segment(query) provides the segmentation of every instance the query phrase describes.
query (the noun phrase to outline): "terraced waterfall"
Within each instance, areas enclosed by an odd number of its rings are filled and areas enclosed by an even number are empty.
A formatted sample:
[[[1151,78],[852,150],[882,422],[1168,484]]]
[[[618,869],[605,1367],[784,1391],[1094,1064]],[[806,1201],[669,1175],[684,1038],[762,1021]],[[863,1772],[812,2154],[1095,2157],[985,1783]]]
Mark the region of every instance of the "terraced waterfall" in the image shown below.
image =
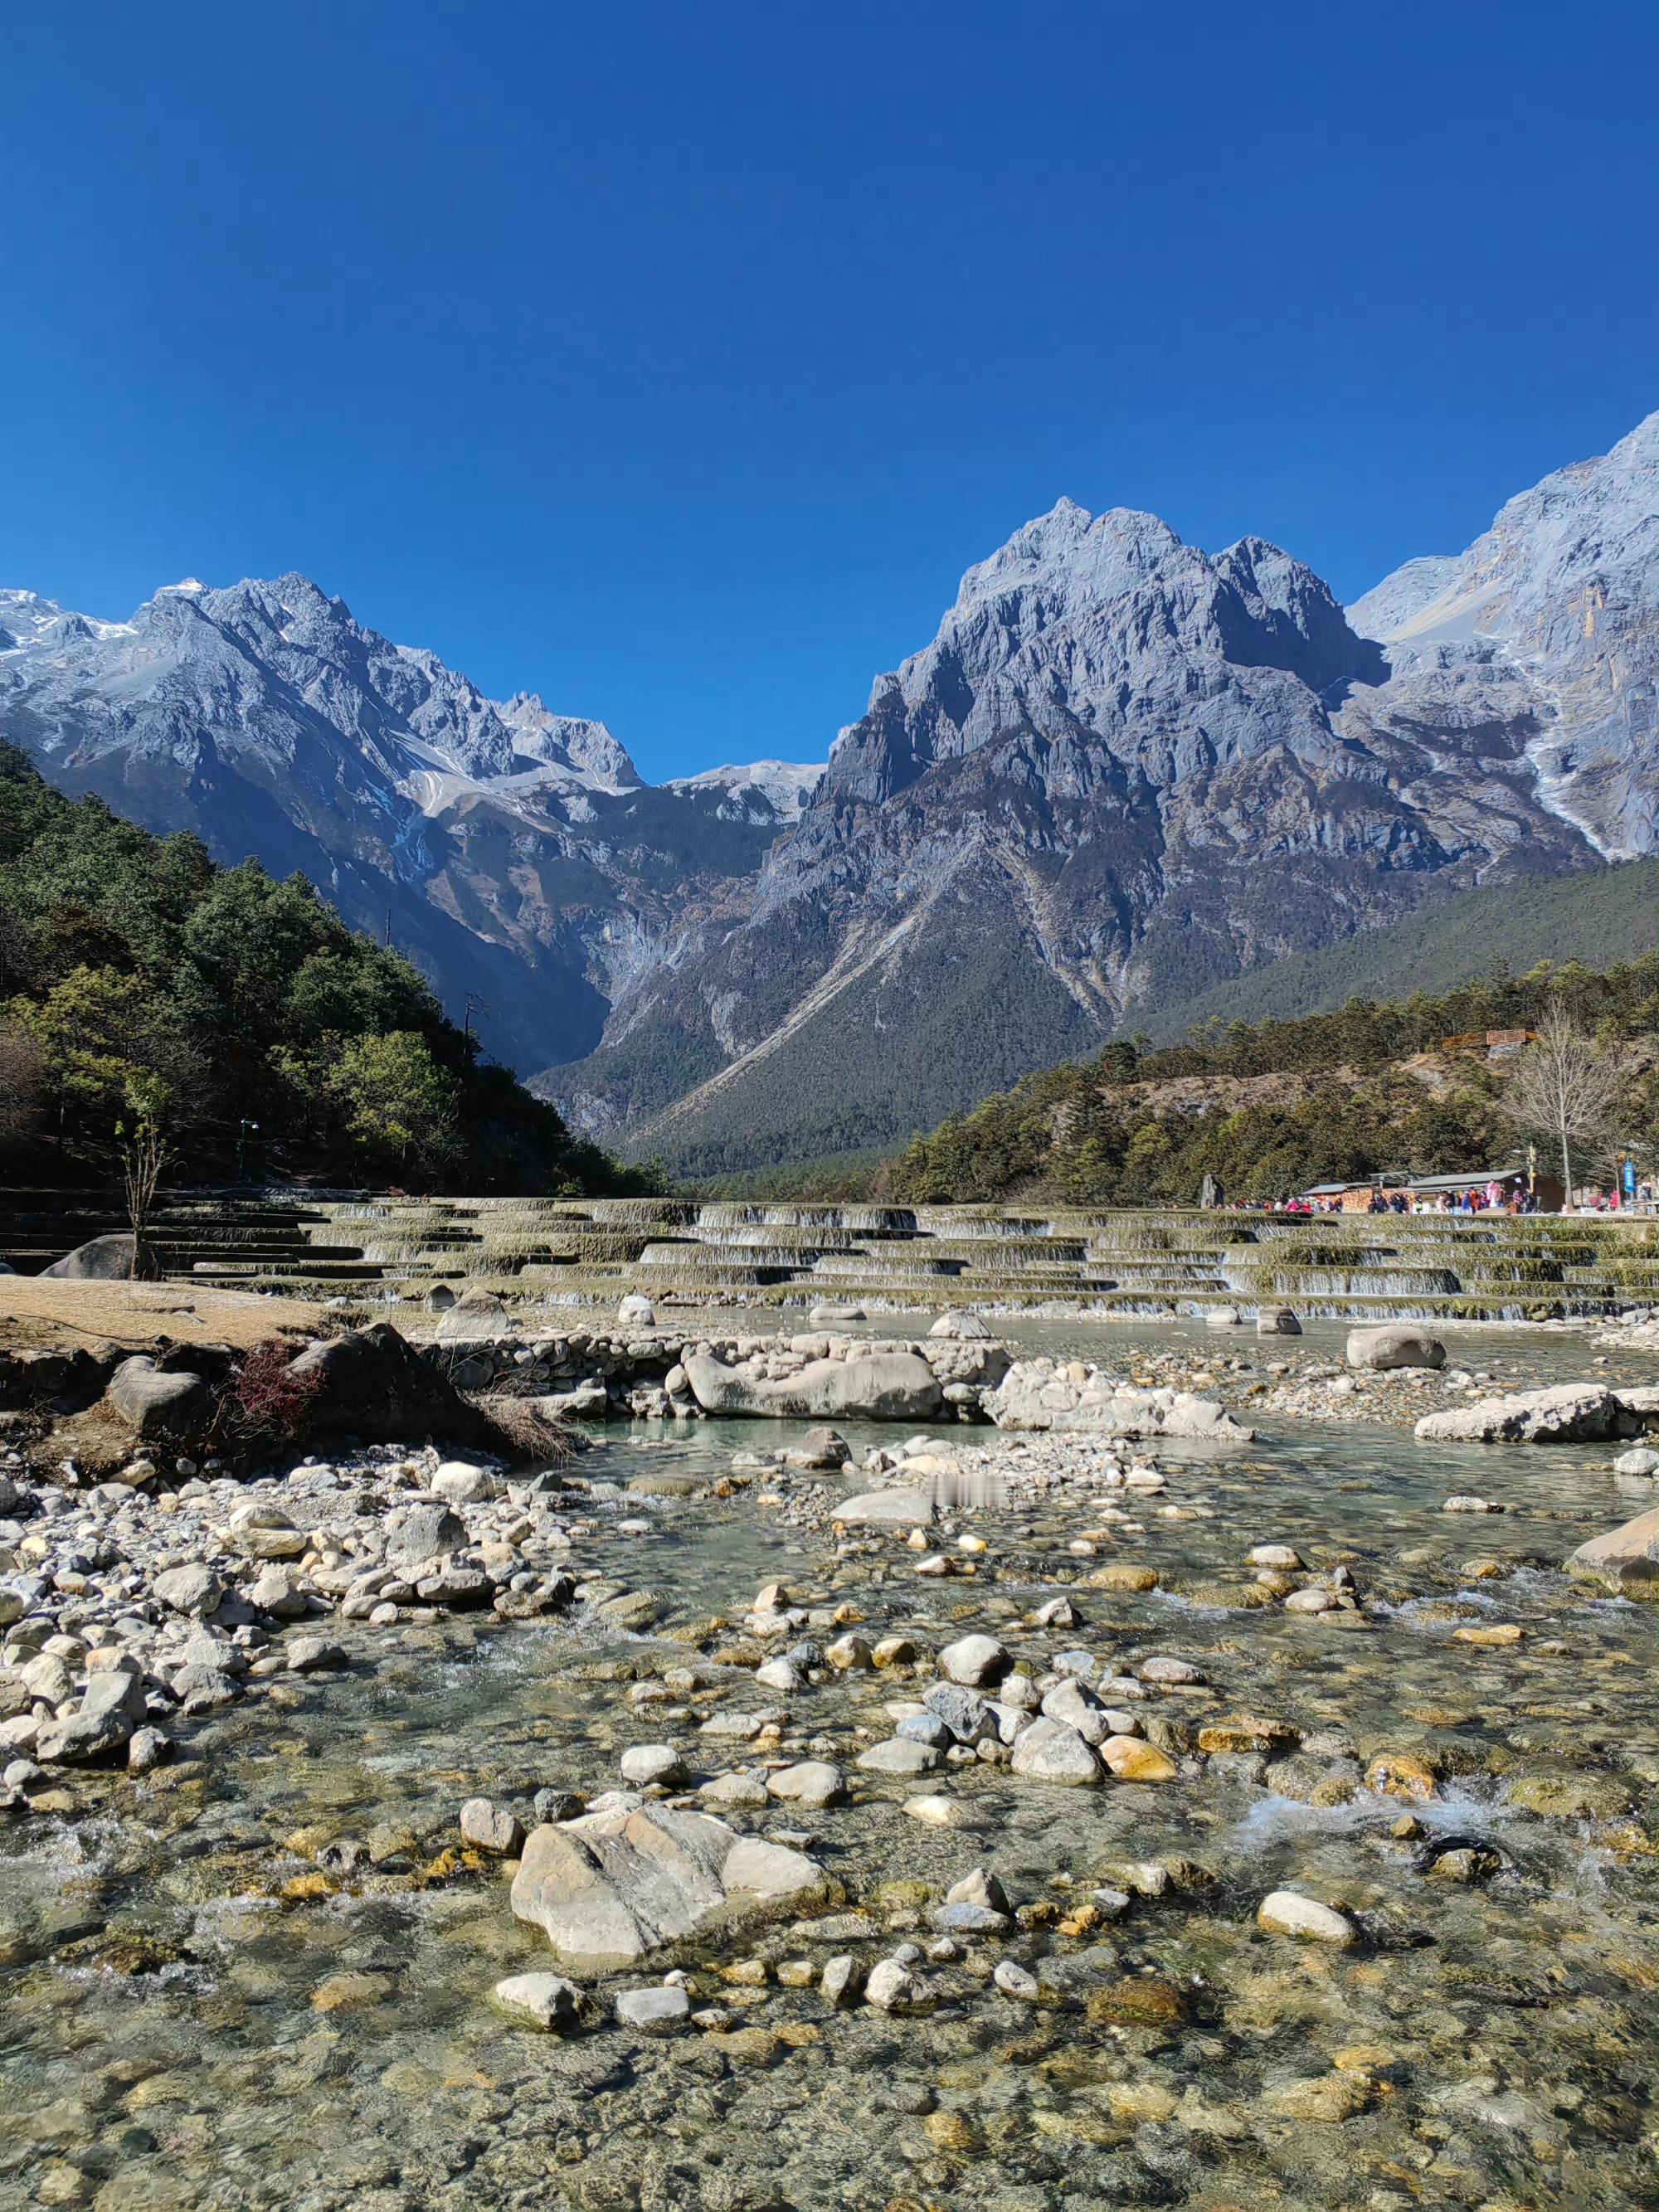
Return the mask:
[[[483,1284],[514,1301],[612,1304],[626,1290],[684,1304],[797,1307],[823,1303],[911,1311],[957,1306],[1156,1317],[1283,1303],[1313,1318],[1521,1321],[1603,1314],[1659,1301],[1659,1221],[1590,1218],[1331,1216],[1308,1220],[1237,1212],[1066,1209],[1022,1213],[979,1208],[702,1203],[684,1200],[339,1199],[306,1207],[177,1208],[167,1222],[168,1271],[222,1284],[326,1295],[417,1297],[441,1282]]]

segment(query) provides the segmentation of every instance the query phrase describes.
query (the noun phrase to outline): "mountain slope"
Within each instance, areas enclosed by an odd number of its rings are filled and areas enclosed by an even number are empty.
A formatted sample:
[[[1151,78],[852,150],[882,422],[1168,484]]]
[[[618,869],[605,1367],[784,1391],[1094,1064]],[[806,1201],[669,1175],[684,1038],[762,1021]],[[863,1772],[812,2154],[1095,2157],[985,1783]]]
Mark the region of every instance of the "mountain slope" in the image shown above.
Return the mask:
[[[611,1004],[641,971],[679,954],[706,920],[735,921],[765,848],[799,809],[790,775],[727,770],[728,782],[650,789],[604,725],[556,714],[530,694],[497,703],[429,653],[391,644],[302,575],[212,590],[193,581],[159,593],[125,624],[93,621],[25,592],[0,592],[0,734],[22,747],[62,790],[95,794],[154,830],[191,830],[225,862],[252,855],[276,874],[303,872],[354,926],[389,938],[415,959],[458,1017],[469,993],[485,1002],[477,1026],[499,1055],[528,1070],[587,1049],[598,1041]]]
[[[1366,639],[1301,562],[1255,538],[1212,556],[1185,545],[1158,518],[1118,510],[1097,517],[1065,501],[969,572],[932,644],[875,684],[865,717],[842,734],[799,825],[768,855],[744,924],[642,987],[597,1054],[549,1079],[574,1115],[706,1175],[890,1142],[1017,1076],[1243,973],[1382,926],[1480,884],[1562,875],[1655,842],[1637,800],[1620,807],[1600,765],[1579,776],[1560,738],[1563,715],[1529,663],[1485,643],[1425,659]],[[1651,501],[1640,438],[1577,495],[1580,505],[1628,515]],[[1460,562],[1435,561],[1391,580],[1363,613],[1404,621],[1455,583]],[[1559,558],[1538,550],[1528,605],[1560,592]],[[1629,750],[1652,763],[1651,728]]]
[[[1345,723],[1362,742],[1384,748],[1393,735],[1444,757],[1453,773],[1465,757],[1468,732],[1503,729],[1513,741],[1513,769],[1537,803],[1578,830],[1605,859],[1632,858],[1659,845],[1659,755],[1656,751],[1656,688],[1659,684],[1659,413],[1655,413],[1605,455],[1557,471],[1505,504],[1489,530],[1460,556],[1407,562],[1348,610],[1353,626],[1384,641],[1394,676],[1376,696],[1358,698]]]

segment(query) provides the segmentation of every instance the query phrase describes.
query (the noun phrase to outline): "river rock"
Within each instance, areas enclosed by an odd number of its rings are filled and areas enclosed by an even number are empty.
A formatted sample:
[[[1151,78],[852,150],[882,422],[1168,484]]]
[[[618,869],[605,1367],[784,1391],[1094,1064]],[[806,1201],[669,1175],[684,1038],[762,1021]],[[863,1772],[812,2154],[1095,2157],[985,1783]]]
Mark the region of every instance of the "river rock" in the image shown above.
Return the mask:
[[[949,1340],[978,1340],[989,1339],[991,1333],[984,1321],[977,1314],[964,1310],[941,1315],[931,1326],[927,1333],[930,1339]]]
[[[931,1497],[915,1486],[864,1492],[840,1501],[831,1508],[831,1522],[843,1525],[894,1525],[908,1527],[929,1524],[935,1511]]]
[[[1659,1478],[1659,1452],[1646,1447],[1638,1447],[1619,1455],[1613,1462],[1614,1473],[1623,1475],[1641,1478]]]
[[[1294,1336],[1303,1334],[1300,1320],[1293,1310],[1287,1305],[1267,1305],[1258,1310],[1255,1325],[1257,1334],[1261,1336],[1279,1335]]]
[[[1348,1946],[1355,1942],[1358,1931],[1352,1922],[1334,1909],[1290,1890],[1278,1890],[1265,1897],[1258,1908],[1257,1923],[1265,1931],[1338,1946]]]
[[[998,1734],[997,1717],[990,1703],[968,1688],[951,1680],[930,1686],[922,1700],[927,1714],[942,1724],[955,1741],[970,1745]]]
[[[982,1402],[998,1427],[1009,1430],[1082,1431],[1124,1441],[1163,1437],[1240,1444],[1253,1441],[1254,1431],[1237,1420],[1218,1401],[1166,1387],[1142,1389],[1087,1368],[1080,1377],[1048,1360],[1015,1362]]]
[[[843,1437],[832,1427],[820,1425],[807,1431],[786,1455],[788,1465],[806,1471],[835,1469],[850,1463],[853,1451]]]
[[[1044,1717],[1036,1720],[1018,1735],[1012,1747],[1010,1764],[1013,1772],[1024,1778],[1073,1786],[1096,1786],[1103,1781],[1103,1770],[1093,1749],[1076,1729],[1061,1722]]]
[[[496,1983],[490,1996],[495,2006],[520,2024],[532,2027],[544,2033],[572,2031],[580,2025],[583,1994],[574,1984],[556,1974],[534,1972],[508,1977]]]
[[[1443,1342],[1422,1329],[1398,1323],[1353,1328],[1347,1335],[1346,1354],[1347,1364],[1356,1369],[1382,1370],[1403,1369],[1441,1369],[1445,1365],[1446,1352]]]
[[[465,1522],[446,1504],[435,1504],[409,1507],[398,1526],[388,1531],[385,1557],[387,1566],[410,1569],[434,1559],[444,1559],[467,1544],[468,1534]]]
[[[690,2002],[686,1990],[677,1984],[665,1984],[620,1992],[615,2001],[615,2015],[619,2025],[654,2038],[677,2033],[690,2020]]]
[[[1416,1423],[1414,1433],[1419,1441],[1450,1443],[1561,1443],[1602,1440],[1620,1434],[1626,1416],[1618,1396],[1603,1384],[1589,1382],[1564,1384],[1502,1396],[1495,1396],[1425,1415]]]
[[[904,1963],[894,1958],[879,1960],[870,1971],[864,1985],[865,2002],[882,2011],[902,2014],[922,2008],[925,2002],[923,1988]]]
[[[464,1844],[496,1856],[510,1856],[520,1850],[525,1832],[518,1819],[507,1809],[484,1797],[477,1797],[465,1802],[459,1814],[459,1829]]]
[[[43,1726],[37,1740],[34,1755],[40,1765],[90,1763],[125,1752],[137,1722],[144,1717],[143,1679],[135,1672],[108,1672],[92,1675],[76,1710],[69,1717]]]
[[[766,1785],[771,1795],[781,1801],[797,1802],[813,1809],[822,1809],[837,1802],[844,1793],[844,1785],[840,1768],[825,1761],[803,1761],[769,1774]]]
[[[1627,1597],[1651,1601],[1659,1601],[1659,1510],[1658,1506],[1580,1546],[1565,1562],[1567,1572],[1577,1578],[1596,1582]]]
[[[911,1740],[896,1737],[876,1743],[859,1756],[855,1763],[861,1771],[884,1775],[911,1778],[936,1770],[942,1762],[939,1750]]]
[[[939,1670],[951,1682],[973,1689],[998,1681],[1012,1665],[1007,1650],[996,1638],[982,1634],[969,1634],[945,1647],[937,1655]]]
[[[621,1326],[630,1328],[654,1326],[656,1318],[653,1305],[650,1298],[641,1294],[635,1293],[624,1296],[617,1307],[617,1320]]]
[[[747,1916],[772,1905],[803,1902],[823,1887],[823,1869],[805,1852],[744,1837],[708,1814],[649,1805],[620,1805],[562,1824],[538,1826],[527,1839],[511,1893],[512,1911],[519,1920],[542,1929],[567,1972],[588,1974],[615,1971],[681,1937]]]
[[[670,1788],[679,1787],[688,1778],[683,1758],[671,1745],[657,1744],[633,1746],[623,1751],[619,1764],[623,1778],[634,1787],[643,1788],[656,1785]]]
[[[153,1585],[155,1595],[173,1611],[194,1618],[208,1618],[218,1609],[225,1593],[217,1576],[206,1565],[198,1562],[165,1570],[155,1577]]]

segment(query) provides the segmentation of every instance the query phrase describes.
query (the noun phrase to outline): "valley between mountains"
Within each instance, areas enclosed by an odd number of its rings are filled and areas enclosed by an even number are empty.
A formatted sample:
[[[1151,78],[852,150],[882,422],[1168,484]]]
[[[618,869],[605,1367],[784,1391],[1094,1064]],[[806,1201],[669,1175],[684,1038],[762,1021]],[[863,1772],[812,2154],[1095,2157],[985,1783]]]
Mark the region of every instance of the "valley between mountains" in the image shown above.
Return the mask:
[[[1407,943],[1443,902],[1514,897],[1659,851],[1659,414],[1600,458],[1562,469],[1511,501],[1467,552],[1413,560],[1346,610],[1304,563],[1255,538],[1207,554],[1149,514],[1060,502],[967,573],[933,641],[875,685],[821,766],[765,760],[647,786],[605,725],[560,715],[532,694],[494,702],[432,653],[391,644],[303,576],[163,590],[126,622],[96,621],[21,591],[0,592],[0,730],[64,791],[94,793],[154,830],[194,832],[218,860],[305,872],[349,921],[408,951],[459,1018],[471,994],[485,1042],[607,1145],[712,1175],[883,1146],[1119,1030],[1151,1030],[1289,959],[1310,1001],[1341,987],[1340,949],[1394,930]]]

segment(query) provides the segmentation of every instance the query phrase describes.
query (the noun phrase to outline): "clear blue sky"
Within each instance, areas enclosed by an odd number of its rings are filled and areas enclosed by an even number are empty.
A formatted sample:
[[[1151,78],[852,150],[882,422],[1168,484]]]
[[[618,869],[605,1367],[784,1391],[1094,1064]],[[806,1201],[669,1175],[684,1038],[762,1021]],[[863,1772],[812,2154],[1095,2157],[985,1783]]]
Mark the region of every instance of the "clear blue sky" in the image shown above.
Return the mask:
[[[14,11],[3,53],[0,579],[112,616],[189,573],[218,582],[298,567],[399,641],[430,645],[494,693],[532,687],[562,710],[604,716],[653,776],[766,754],[812,759],[863,707],[872,675],[927,641],[963,568],[1056,498],[1152,507],[1206,546],[1255,531],[1297,552],[1350,598],[1410,554],[1462,548],[1509,493],[1613,441],[1659,403],[1658,21],[1651,6],[1468,0],[1150,5],[1101,0],[486,4],[336,0],[143,9],[91,3]]]

